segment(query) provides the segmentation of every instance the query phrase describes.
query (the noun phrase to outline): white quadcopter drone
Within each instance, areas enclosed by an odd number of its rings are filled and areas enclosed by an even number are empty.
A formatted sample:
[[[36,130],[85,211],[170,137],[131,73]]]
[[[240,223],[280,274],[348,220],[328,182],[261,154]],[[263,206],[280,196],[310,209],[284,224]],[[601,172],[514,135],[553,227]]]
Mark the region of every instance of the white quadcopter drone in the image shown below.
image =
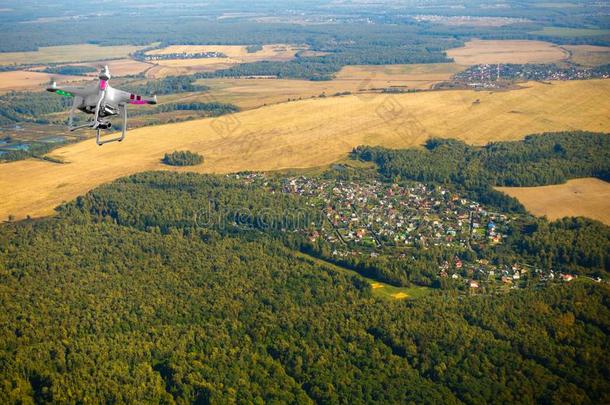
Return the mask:
[[[108,83],[111,77],[108,67],[106,65],[101,71],[99,75],[99,82],[84,86],[58,86],[54,81],[47,91],[68,97],[74,97],[74,101],[71,109],[68,123],[70,131],[73,131],[84,128],[89,128],[97,130],[97,135],[96,140],[98,145],[117,141],[120,142],[125,138],[127,125],[127,104],[143,105],[146,104],[157,104],[157,97],[146,98],[135,94],[112,88]],[[101,138],[101,130],[106,129],[110,129],[112,125],[108,118],[118,115],[120,113],[123,118],[122,135],[116,138],[103,140]],[[84,125],[77,126],[73,126],[73,116],[76,109],[88,114],[92,114],[95,116]]]

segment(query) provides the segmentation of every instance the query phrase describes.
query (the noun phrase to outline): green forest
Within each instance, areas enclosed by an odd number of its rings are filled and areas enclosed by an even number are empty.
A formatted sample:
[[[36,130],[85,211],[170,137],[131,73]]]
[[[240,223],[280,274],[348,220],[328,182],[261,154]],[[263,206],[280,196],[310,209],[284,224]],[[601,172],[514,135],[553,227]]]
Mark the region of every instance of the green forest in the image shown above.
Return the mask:
[[[66,65],[64,66],[53,66],[45,68],[43,72],[47,73],[65,75],[79,75],[84,76],[90,73],[97,72],[97,69],[89,66],[71,65]]]
[[[42,116],[49,114],[68,110],[73,102],[70,98],[60,97],[54,94],[46,92],[10,92],[0,96],[0,125],[9,125],[22,122],[34,122],[44,124],[49,122]]]
[[[510,223],[505,243],[494,247],[473,245],[471,249],[458,251],[452,248],[437,247],[413,250],[404,258],[383,255],[377,258],[362,256],[338,259],[332,255],[332,247],[322,241],[310,242],[304,234],[294,233],[308,223],[315,229],[323,224],[320,212],[309,200],[273,191],[281,189],[282,175],[266,179],[267,187],[255,183],[247,185],[237,178],[203,175],[154,172],[145,173],[119,180],[111,185],[103,186],[60,208],[61,212],[80,217],[84,215],[88,221],[117,223],[144,231],[168,234],[173,232],[196,233],[200,225],[212,229],[224,236],[239,236],[254,239],[264,236],[279,240],[287,247],[356,271],[364,276],[398,286],[417,285],[431,287],[456,288],[441,284],[438,274],[439,264],[457,255],[463,260],[486,259],[498,265],[509,264],[520,261],[537,267],[585,276],[607,278],[610,267],[610,228],[598,222],[583,218],[571,218],[550,223],[546,220],[535,218],[518,211],[515,220]],[[350,178],[365,184],[373,175],[368,170],[356,169],[348,170],[339,165],[322,174],[326,178]],[[448,155],[438,155],[439,161],[449,161]]]
[[[389,3],[375,2],[342,3],[337,7],[332,1],[290,2],[290,10],[284,10],[286,4],[267,0],[250,2],[245,6],[237,0],[211,1],[204,4],[190,0],[178,3],[153,4],[148,7],[116,0],[101,2],[58,2],[52,7],[41,7],[34,1],[5,0],[5,6],[20,12],[3,13],[0,26],[4,35],[0,48],[1,52],[32,50],[42,46],[84,43],[94,43],[103,45],[130,44],[148,45],[159,41],[169,44],[228,44],[305,43],[317,49],[320,44],[340,45],[366,41],[375,46],[381,32],[400,35],[405,40],[461,40],[474,37],[486,39],[525,39],[548,40],[557,43],[586,43],[594,45],[609,45],[610,37],[606,31],[591,35],[561,35],[561,28],[607,28],[606,4],[574,0],[559,2],[523,1],[508,1],[499,6],[494,6],[483,0],[465,0],[455,7],[448,7],[444,0],[430,0],[413,7],[413,3],[393,1]],[[516,18],[511,23],[494,25],[453,25],[416,20],[419,15]],[[251,10],[257,10],[257,16],[275,16],[270,20],[253,18]],[[316,23],[310,24],[298,23],[301,16],[305,19],[310,18]],[[557,27],[559,31],[543,31],[543,27]],[[77,15],[81,18],[65,18],[66,15]],[[44,19],[50,17],[53,24]],[[115,13],[108,14],[109,8]]]
[[[366,281],[305,260],[271,229],[265,231],[214,225],[214,221],[193,217],[210,199],[222,205],[298,210],[304,202],[296,198],[243,185],[224,176],[154,172],[132,176],[100,188],[61,207],[56,217],[0,225],[0,298],[1,302],[0,401],[7,403],[109,402],[196,403],[341,403],[348,397],[352,403],[495,403],[518,402],[567,403],[605,403],[610,400],[608,379],[610,314],[608,285],[583,278],[573,283],[519,290],[501,295],[464,296],[439,289],[427,297],[396,302],[374,297]],[[547,223],[540,232],[567,231],[575,224]],[[535,253],[542,237],[527,245]],[[592,233],[609,229],[596,223]]]
[[[444,184],[456,188],[479,201],[509,211],[522,212],[523,208],[516,200],[494,190],[492,186],[537,186],[563,183],[569,179],[580,177],[596,177],[610,181],[610,138],[608,134],[574,131],[527,136],[523,141],[513,142],[493,142],[482,148],[470,146],[460,141],[451,139],[431,139],[426,142],[425,149],[390,150],[378,147],[360,146],[353,151],[352,156],[362,160],[375,162],[379,167],[380,173],[390,179],[407,179],[436,184]]]
[[[201,155],[193,152],[187,151],[173,151],[175,152],[165,154],[162,160],[162,162],[168,165],[175,166],[190,166],[197,165],[203,163],[204,159]]]
[[[494,189],[498,186],[537,186],[563,183],[573,178],[594,177],[610,182],[610,134],[568,131],[529,135],[522,140],[475,146],[451,139],[429,139],[423,147],[397,150],[365,145],[354,148],[348,159],[325,168],[219,175],[190,173],[188,166],[205,164],[203,155],[182,150],[154,156],[167,170],[134,174],[100,186],[57,207],[52,217],[0,222],[0,404],[508,404],[610,404],[610,225],[579,216],[552,221],[532,216],[518,200]],[[257,76],[326,81],[345,66],[450,63],[446,51],[474,39],[542,40],[557,44],[610,46],[609,5],[605,1],[465,0],[458,2],[351,1],[195,0],[160,2],[138,0],[70,1],[4,0],[0,8],[0,52],[36,51],[42,47],[79,44],[139,46],[117,57],[143,60],[145,52],[173,45],[241,45],[251,54],[270,44],[286,44],[300,49],[292,59],[240,63],[215,71],[198,70],[194,75],[148,79],[145,73],[113,79],[112,85],[143,96],[185,94],[167,103],[130,110],[133,127],[239,112],[235,104],[193,101],[192,94],[211,90],[202,79]],[[65,163],[44,153],[75,139],[61,134],[72,99],[44,92],[10,92],[0,95],[1,161],[34,158]],[[587,68],[561,64],[505,65],[499,77],[539,80],[607,77],[609,65]],[[87,75],[97,70],[77,64],[95,57],[87,55],[41,68],[47,74]],[[456,75],[446,86],[479,82],[490,66],[476,66]],[[7,61],[0,71],[37,68]],[[387,93],[417,90],[390,87],[376,90]],[[203,52],[180,57],[211,57],[215,52]],[[346,241],[341,235],[361,233]]]
[[[195,84],[195,78],[191,76],[169,76],[162,79],[148,80],[146,82],[134,84],[128,82],[120,88],[125,89],[123,90],[144,95],[163,95],[188,92],[203,92],[209,90],[209,87],[202,85]]]

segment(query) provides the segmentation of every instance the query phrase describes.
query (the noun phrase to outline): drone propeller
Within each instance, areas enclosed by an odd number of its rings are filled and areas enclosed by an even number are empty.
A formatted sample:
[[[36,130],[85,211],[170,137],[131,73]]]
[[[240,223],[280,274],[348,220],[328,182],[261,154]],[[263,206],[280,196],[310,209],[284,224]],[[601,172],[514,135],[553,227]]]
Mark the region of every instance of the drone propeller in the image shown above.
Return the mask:
[[[100,72],[99,77],[100,81],[107,81],[111,79],[111,75],[109,69],[107,65],[106,64]]]

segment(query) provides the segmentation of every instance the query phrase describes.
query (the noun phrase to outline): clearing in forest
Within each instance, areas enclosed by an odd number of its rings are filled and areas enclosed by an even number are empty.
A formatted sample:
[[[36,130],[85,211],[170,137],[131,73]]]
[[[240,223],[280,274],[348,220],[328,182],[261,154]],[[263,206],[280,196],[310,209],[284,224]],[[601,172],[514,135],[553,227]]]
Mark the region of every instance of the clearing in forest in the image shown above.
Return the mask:
[[[585,66],[595,66],[607,64],[610,64],[610,47],[603,46],[581,45],[564,45],[563,48],[570,52],[570,61],[577,64]]]
[[[517,199],[533,214],[539,216],[546,216],[552,220],[568,216],[583,216],[598,220],[610,226],[610,183],[596,178],[582,178],[570,180],[564,184],[535,187],[498,187],[497,189]]]
[[[451,49],[447,51],[447,55],[455,60],[456,64],[467,65],[488,64],[511,63],[517,64],[536,63],[550,63],[559,62],[565,60],[569,57],[569,53],[559,46],[548,42],[524,40],[473,40],[466,42],[464,47]]]

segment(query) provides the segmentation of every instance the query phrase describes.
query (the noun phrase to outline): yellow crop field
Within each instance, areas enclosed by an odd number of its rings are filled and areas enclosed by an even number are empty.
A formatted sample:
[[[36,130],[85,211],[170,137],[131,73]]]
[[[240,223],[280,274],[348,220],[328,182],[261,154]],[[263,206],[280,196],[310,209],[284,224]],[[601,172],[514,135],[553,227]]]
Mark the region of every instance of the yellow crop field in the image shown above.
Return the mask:
[[[610,47],[586,45],[564,45],[563,48],[570,52],[570,61],[585,66],[596,66],[610,63]]]
[[[136,75],[150,69],[153,65],[149,63],[137,61],[132,59],[117,59],[115,60],[104,60],[96,62],[82,63],[75,64],[75,65],[88,66],[99,69],[104,66],[108,66],[113,77],[118,77],[132,75]],[[90,74],[93,76],[97,76],[96,72]]]
[[[202,71],[213,71],[227,68],[233,65],[241,63],[248,63],[265,60],[270,61],[286,61],[292,59],[299,50],[305,49],[304,47],[284,44],[271,44],[262,46],[261,50],[251,53],[247,52],[247,46],[243,45],[173,45],[165,48],[148,51],[147,55],[166,55],[178,53],[189,53],[191,54],[209,52],[216,52],[223,53],[227,57],[216,58],[172,59],[154,61],[157,65],[164,68],[157,71],[151,71],[151,77],[159,78],[164,75]]]
[[[154,65],[145,72],[146,78],[153,79],[160,79],[169,76],[176,76],[192,74],[196,71],[195,70],[187,67],[180,68],[174,67],[170,67],[158,65]]]
[[[82,81],[84,77],[78,76],[67,76],[29,71],[9,71],[5,72],[0,72],[0,93],[5,93],[14,90],[40,90],[54,78],[58,83],[63,83],[75,81]]]
[[[329,96],[344,92],[358,93],[369,92],[382,89],[394,88],[403,90],[414,89],[429,89],[436,83],[447,80],[454,74],[465,68],[455,64],[424,64],[418,65],[347,66],[341,69],[332,81],[318,81],[283,79],[248,79],[230,78],[208,79],[199,82],[211,87],[211,91],[202,97],[211,97],[219,101],[233,103],[245,109],[303,98],[316,97],[323,94]]]
[[[565,60],[570,56],[569,52],[557,45],[541,41],[517,40],[473,40],[466,42],[464,47],[451,49],[447,51],[447,55],[452,58],[457,64],[466,65],[507,63],[548,63],[557,62]]]
[[[199,71],[210,71],[222,69],[229,67],[234,64],[240,63],[238,60],[229,58],[197,58],[195,59],[174,59],[157,61],[158,65],[163,67],[178,68],[187,68]]]
[[[347,66],[341,69],[337,74],[333,82],[340,85],[347,90],[355,91],[365,89],[396,88],[429,89],[436,83],[450,79],[455,74],[463,70],[465,67],[450,63],[440,63],[438,64],[389,65],[371,66],[372,65],[358,66]]]
[[[143,47],[127,45],[115,46],[101,46],[90,44],[80,44],[78,45],[69,45],[45,47],[41,47],[38,51],[26,52],[14,52],[0,53],[0,66],[12,65],[31,64],[60,63],[94,61],[108,59],[113,59],[126,58],[131,53]]]
[[[610,183],[596,178],[571,179],[566,184],[536,187],[502,187],[496,188],[516,198],[533,214],[539,216],[546,216],[552,220],[568,216],[583,216],[598,220],[610,226]]]
[[[344,158],[353,147],[363,144],[393,147],[408,147],[420,145],[429,136],[454,137],[477,145],[490,141],[519,139],[528,134],[549,131],[581,129],[595,131],[610,131],[609,99],[610,81],[605,80],[558,82],[552,84],[528,83],[523,89],[501,92],[478,92],[470,90],[437,91],[403,94],[373,94],[310,99],[264,107],[222,117],[138,129],[129,132],[126,141],[98,147],[92,139],[63,147],[50,153],[68,163],[61,164],[32,160],[0,164],[0,219],[12,214],[18,217],[48,215],[59,203],[72,199],[96,186],[126,175],[148,170],[173,170],[223,173],[244,170],[274,170],[323,166]],[[171,168],[160,163],[163,153],[176,150],[192,150],[206,157],[203,165],[187,168]]]
[[[229,58],[237,59],[244,61],[260,60],[263,58],[266,60],[287,60],[293,58],[297,51],[305,48],[298,46],[283,44],[270,44],[268,45],[263,45],[261,50],[251,53],[247,52],[247,46],[243,45],[174,45],[159,49],[148,51],[147,55],[165,55],[179,53],[192,53],[217,52],[225,54]]]

